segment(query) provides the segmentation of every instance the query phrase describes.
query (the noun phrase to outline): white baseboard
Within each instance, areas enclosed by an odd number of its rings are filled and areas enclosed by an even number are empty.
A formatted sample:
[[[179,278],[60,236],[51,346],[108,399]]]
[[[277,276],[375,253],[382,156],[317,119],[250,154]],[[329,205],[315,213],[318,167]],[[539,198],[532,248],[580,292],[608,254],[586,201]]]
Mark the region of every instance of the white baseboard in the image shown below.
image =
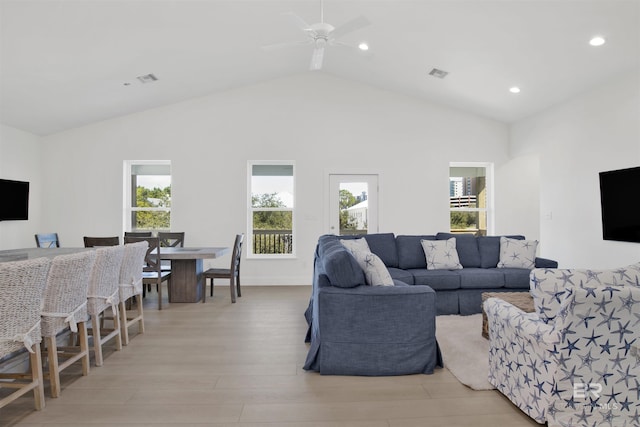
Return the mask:
[[[289,276],[275,277],[267,277],[247,276],[241,275],[241,286],[311,286],[312,283],[310,278],[306,277],[293,277]],[[220,279],[215,282],[216,286],[229,286],[227,280]]]

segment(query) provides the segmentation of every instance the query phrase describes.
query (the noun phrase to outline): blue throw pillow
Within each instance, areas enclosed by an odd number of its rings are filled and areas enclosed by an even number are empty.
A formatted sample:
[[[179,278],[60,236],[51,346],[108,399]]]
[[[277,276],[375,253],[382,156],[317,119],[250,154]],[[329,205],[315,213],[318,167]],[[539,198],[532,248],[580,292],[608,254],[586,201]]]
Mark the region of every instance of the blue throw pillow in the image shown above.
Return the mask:
[[[343,246],[338,242],[339,247],[326,248],[323,260],[325,272],[330,281],[332,286],[347,288],[354,287],[365,284],[365,279],[364,272],[351,253]]]

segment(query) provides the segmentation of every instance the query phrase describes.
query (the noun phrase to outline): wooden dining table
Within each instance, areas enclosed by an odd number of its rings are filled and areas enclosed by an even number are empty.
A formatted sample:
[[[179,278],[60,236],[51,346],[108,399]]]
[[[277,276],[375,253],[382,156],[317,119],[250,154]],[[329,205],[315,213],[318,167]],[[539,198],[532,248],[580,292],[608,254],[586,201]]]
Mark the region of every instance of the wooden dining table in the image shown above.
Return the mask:
[[[204,290],[202,274],[203,270],[203,260],[219,258],[230,251],[230,247],[163,247],[160,251],[160,259],[171,261],[171,298],[170,302],[189,303],[199,302],[203,297]],[[60,255],[75,253],[94,249],[96,248],[25,248],[0,251],[0,262],[16,261],[46,257],[51,258]]]
[[[170,302],[199,302],[203,297],[204,288],[202,275],[203,271],[203,260],[219,258],[229,252],[230,247],[163,247],[160,251],[160,260],[171,260],[171,277],[170,281],[171,291],[171,297]]]

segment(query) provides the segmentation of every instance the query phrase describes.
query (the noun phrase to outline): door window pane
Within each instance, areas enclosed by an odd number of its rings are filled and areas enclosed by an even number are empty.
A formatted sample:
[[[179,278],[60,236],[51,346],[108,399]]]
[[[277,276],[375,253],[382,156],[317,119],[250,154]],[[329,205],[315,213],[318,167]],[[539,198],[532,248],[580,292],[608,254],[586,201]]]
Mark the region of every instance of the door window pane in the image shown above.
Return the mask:
[[[345,183],[341,182],[339,188],[339,205],[340,235],[367,234],[368,226],[368,215],[369,211],[368,204],[368,184],[364,182]]]

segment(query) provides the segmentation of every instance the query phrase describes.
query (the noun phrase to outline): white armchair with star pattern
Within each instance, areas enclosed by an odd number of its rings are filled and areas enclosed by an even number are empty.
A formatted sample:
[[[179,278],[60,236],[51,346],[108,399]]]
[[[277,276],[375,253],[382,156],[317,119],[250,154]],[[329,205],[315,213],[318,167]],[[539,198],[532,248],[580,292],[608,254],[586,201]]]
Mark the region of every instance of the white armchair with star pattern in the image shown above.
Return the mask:
[[[541,424],[547,422],[549,426],[579,426],[640,427],[640,263],[613,270],[534,269],[530,274],[531,293],[534,299],[535,313],[525,313],[516,307],[498,298],[490,298],[483,304],[488,318],[490,343],[489,362],[489,381],[525,413]]]

